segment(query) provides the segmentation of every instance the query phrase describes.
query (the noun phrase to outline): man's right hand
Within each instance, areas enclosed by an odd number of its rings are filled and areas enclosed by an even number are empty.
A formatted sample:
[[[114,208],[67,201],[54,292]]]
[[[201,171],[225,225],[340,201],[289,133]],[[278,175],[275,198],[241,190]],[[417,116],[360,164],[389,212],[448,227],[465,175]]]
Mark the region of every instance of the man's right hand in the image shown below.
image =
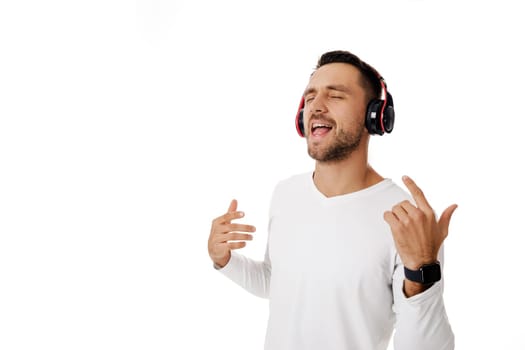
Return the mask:
[[[255,232],[256,228],[251,225],[240,224],[232,223],[232,220],[240,219],[244,217],[244,213],[240,211],[237,211],[237,202],[234,198],[231,202],[227,213],[213,220],[210,234],[208,242],[208,248],[209,256],[216,265],[223,268],[229,262],[231,255],[231,250],[245,247],[248,240],[252,240],[253,236],[247,232]]]

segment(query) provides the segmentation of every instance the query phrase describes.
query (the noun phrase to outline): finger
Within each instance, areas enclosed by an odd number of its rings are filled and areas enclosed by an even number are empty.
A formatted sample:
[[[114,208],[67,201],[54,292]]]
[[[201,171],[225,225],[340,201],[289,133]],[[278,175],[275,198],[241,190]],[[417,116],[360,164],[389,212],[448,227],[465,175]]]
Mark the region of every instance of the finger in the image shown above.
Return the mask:
[[[253,240],[253,235],[250,234],[245,232],[223,232],[225,233],[216,234],[211,237],[211,241],[214,243],[224,243],[229,241],[244,240]]]
[[[410,219],[407,212],[405,210],[401,205],[397,205],[392,208],[392,213],[394,214],[398,221],[399,221],[404,224],[407,224]]]
[[[231,232],[224,235],[223,236],[220,241],[220,242],[231,241],[238,241],[253,240],[253,236],[251,234],[234,232]]]
[[[448,234],[448,229],[449,225],[452,215],[458,206],[457,204],[454,204],[445,209],[440,218],[438,222],[440,229],[444,232]]]
[[[240,211],[235,211],[233,212],[229,212],[218,217],[214,220],[216,222],[220,224],[229,224],[232,220],[239,219],[243,217],[244,217],[244,212]]]
[[[242,248],[246,246],[246,242],[228,242],[228,247],[233,250]]]
[[[422,191],[411,178],[406,175],[402,177],[404,183],[410,192],[414,199],[418,207],[422,209],[431,209],[430,205],[429,204]]]
[[[237,211],[237,207],[238,203],[236,199],[233,199],[230,204],[227,213],[228,211],[228,213]]]
[[[407,200],[405,200],[399,204],[406,212],[409,217],[416,219],[421,215],[424,213],[419,209],[420,208],[415,207],[412,203]]]
[[[384,214],[384,219],[390,226],[392,230],[397,227],[398,227],[399,223],[399,222],[394,214],[390,211],[386,211]]]
[[[409,214],[415,212],[413,211],[417,211],[417,209],[409,200],[405,200],[397,204],[400,206]]]
[[[256,230],[255,226],[244,224],[229,224],[225,226],[225,228],[224,232],[230,232],[234,231],[239,232],[255,232]]]
[[[222,235],[215,237],[214,238],[212,242],[214,244],[228,244],[233,242],[242,241],[251,241],[253,240],[253,236],[249,234],[239,233],[227,233],[229,234]]]

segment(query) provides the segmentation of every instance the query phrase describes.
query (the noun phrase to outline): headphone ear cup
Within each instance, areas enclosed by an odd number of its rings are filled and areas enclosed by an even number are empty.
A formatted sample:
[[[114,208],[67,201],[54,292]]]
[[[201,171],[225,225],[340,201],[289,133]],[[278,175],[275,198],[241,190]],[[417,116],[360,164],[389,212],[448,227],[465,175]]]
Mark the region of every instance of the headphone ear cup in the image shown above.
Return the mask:
[[[300,104],[296,115],[295,125],[296,123],[296,129],[300,137],[305,137],[303,113],[304,113],[304,97],[300,100]]]
[[[382,106],[384,101],[378,99],[374,99],[369,102],[367,107],[367,111],[365,121],[365,125],[370,135],[382,135],[383,131],[381,127],[381,112]]]
[[[386,133],[391,133],[393,129],[395,118],[395,114],[393,106],[387,106],[383,114],[383,128]]]

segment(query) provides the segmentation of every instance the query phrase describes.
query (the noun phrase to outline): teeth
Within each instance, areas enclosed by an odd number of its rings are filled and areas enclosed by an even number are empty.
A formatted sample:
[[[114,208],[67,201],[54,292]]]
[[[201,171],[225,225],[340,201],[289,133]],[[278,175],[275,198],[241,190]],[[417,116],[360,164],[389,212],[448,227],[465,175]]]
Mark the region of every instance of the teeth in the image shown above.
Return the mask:
[[[323,127],[329,128],[330,126],[325,124],[317,123],[313,123],[312,127],[314,128]]]

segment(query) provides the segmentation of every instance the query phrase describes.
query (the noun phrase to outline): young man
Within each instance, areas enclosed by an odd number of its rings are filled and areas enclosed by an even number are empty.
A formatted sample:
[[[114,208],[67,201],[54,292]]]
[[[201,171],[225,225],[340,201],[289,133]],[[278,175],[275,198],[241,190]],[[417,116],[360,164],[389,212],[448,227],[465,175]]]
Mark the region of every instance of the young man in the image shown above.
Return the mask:
[[[442,244],[448,233],[448,226],[456,205],[450,205],[438,219],[422,192],[412,180],[406,176],[402,178],[411,195],[388,179],[381,176],[368,163],[368,146],[370,135],[391,132],[394,120],[393,101],[380,74],[356,56],[346,51],[332,51],[321,56],[305,90],[297,120],[297,127],[301,136],[305,136],[309,155],[316,161],[314,171],[290,177],[277,185],[271,201],[267,250],[263,261],[255,261],[234,251],[245,246],[255,230],[253,226],[233,222],[244,216],[233,199],[227,212],[213,221],[207,247],[215,268],[253,294],[269,298],[269,315],[265,346],[269,350],[309,350],[332,349],[385,350],[395,327],[394,346],[396,350],[442,350],[454,348],[454,336],[448,321],[443,300],[443,283],[441,278]]]

